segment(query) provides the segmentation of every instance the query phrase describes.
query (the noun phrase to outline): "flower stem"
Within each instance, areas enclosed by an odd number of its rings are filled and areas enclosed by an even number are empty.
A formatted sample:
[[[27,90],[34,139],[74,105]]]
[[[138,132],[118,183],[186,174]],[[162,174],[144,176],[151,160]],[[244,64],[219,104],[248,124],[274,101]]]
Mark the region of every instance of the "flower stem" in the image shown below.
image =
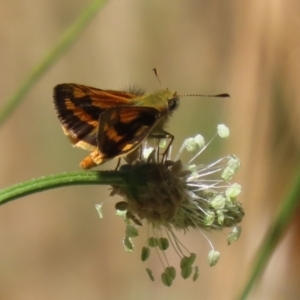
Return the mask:
[[[64,33],[58,42],[54,47],[31,72],[21,85],[16,90],[16,91],[8,100],[3,106],[0,112],[0,127],[4,122],[21,102],[22,100],[33,86],[41,77],[58,59],[76,40],[80,34],[83,30],[93,18],[101,7],[105,4],[105,0],[93,0],[90,4],[82,13],[78,18]]]
[[[0,190],[0,205],[4,204],[8,202],[28,195],[47,190],[61,187],[65,186],[80,185],[125,185],[127,181],[126,178],[126,173],[118,171],[91,171],[89,172],[71,172],[46,176],[34,179],[11,186]]]
[[[248,296],[253,288],[255,284],[259,279],[274,251],[293,216],[300,202],[300,168],[299,166],[296,179],[295,179],[289,194],[287,195],[286,199],[282,204],[279,210],[278,214],[275,218],[268,231],[258,252],[257,259],[254,265],[254,267],[242,292],[238,298],[238,299],[243,300],[247,299]]]

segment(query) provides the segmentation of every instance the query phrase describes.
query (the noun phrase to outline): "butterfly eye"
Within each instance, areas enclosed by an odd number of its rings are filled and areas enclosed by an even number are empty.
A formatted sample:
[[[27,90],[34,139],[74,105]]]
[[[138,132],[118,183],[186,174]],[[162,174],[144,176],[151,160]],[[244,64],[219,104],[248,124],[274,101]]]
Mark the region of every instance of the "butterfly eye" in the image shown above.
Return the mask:
[[[168,99],[168,106],[169,110],[175,110],[173,109],[177,108],[179,99],[178,97],[173,97],[175,98]]]

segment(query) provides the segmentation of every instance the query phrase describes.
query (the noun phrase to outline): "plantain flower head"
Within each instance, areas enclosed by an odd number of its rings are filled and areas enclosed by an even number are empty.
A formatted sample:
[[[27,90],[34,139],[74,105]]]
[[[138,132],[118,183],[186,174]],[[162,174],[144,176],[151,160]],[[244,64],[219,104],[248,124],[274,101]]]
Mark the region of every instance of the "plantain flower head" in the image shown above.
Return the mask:
[[[181,276],[185,279],[193,275],[193,281],[198,278],[199,267],[195,266],[196,254],[189,252],[176,236],[176,231],[186,232],[191,229],[200,230],[208,242],[211,249],[208,255],[209,266],[214,266],[219,260],[220,253],[216,251],[204,231],[231,229],[227,237],[228,245],[238,239],[242,230],[238,224],[243,220],[244,212],[241,204],[236,200],[241,191],[240,184],[229,182],[240,167],[240,161],[236,156],[232,155],[221,158],[209,164],[198,164],[194,162],[216,137],[227,138],[230,130],[224,125],[219,125],[216,134],[207,144],[201,134],[185,140],[177,156],[173,161],[170,157],[170,144],[161,157],[159,145],[156,149],[144,147],[142,157],[134,156],[127,157],[127,163],[121,166],[119,172],[126,174],[126,186],[114,186],[111,195],[117,194],[123,198],[116,206],[117,214],[123,217],[126,224],[126,232],[124,242],[125,249],[129,252],[133,250],[132,238],[138,236],[138,227],[148,223],[151,229],[147,242],[143,248],[141,258],[143,262],[148,259],[152,250],[157,250],[164,265],[164,271],[161,275],[162,282],[167,286],[171,285],[176,276],[176,269],[169,265],[165,252],[171,245],[180,257]],[[195,155],[185,164],[179,159],[184,150]],[[151,270],[146,269],[151,280],[155,280]]]

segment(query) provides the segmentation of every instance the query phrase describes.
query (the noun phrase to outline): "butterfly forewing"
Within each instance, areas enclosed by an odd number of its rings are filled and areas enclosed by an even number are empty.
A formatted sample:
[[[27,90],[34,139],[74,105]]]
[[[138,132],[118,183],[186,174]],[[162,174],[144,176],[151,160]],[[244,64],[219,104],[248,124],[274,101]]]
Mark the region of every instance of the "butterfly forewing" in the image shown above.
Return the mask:
[[[136,95],[124,92],[116,92],[107,90],[103,90],[81,85],[73,84],[59,84],[54,89],[54,104],[59,118],[64,128],[65,133],[68,135],[74,145],[76,145],[78,140],[83,141],[93,146],[97,146],[96,137],[98,129],[98,122],[100,114],[107,109],[113,107],[120,105],[128,105],[128,103],[131,99],[136,97]]]

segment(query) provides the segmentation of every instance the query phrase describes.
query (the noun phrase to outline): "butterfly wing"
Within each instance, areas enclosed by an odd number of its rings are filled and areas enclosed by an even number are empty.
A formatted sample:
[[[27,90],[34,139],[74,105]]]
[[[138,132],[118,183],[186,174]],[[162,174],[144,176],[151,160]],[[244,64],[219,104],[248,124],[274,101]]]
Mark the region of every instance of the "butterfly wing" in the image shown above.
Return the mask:
[[[154,128],[160,118],[160,111],[152,107],[147,107],[134,106],[130,107],[118,107],[109,109],[102,113],[99,118],[99,129],[97,135],[97,139],[99,154],[99,159],[95,162],[98,164],[102,163],[110,159],[127,154],[136,149],[147,137]]]
[[[62,124],[64,132],[75,146],[88,150],[93,150],[97,145],[97,140],[96,140],[98,128],[99,116],[105,111],[110,108],[125,105],[132,105],[133,99],[138,96],[132,93],[97,89],[88,86],[73,84],[59,84],[54,89],[54,105],[59,119]]]

